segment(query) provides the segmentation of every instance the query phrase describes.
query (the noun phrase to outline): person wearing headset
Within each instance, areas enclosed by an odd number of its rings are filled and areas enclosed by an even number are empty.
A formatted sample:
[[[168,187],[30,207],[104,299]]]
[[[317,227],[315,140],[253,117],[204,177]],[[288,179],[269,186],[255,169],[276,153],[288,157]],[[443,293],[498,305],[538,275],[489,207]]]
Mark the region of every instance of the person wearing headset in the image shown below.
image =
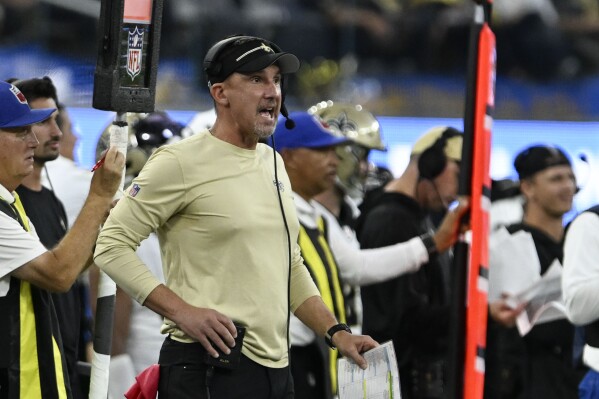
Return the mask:
[[[306,265],[320,290],[322,296],[330,310],[335,313],[338,319],[347,322],[345,299],[342,290],[343,283],[368,284],[384,281],[415,270],[429,259],[422,238],[417,237],[409,242],[382,248],[360,250],[337,236],[340,228],[337,222],[328,220],[314,198],[333,187],[339,172],[338,168],[342,162],[338,154],[353,143],[345,136],[339,134],[329,123],[308,112],[295,112],[290,115],[297,125],[292,129],[286,128],[284,119],[279,121],[273,137],[284,161],[291,183],[300,224],[299,246]],[[291,319],[292,368],[297,399],[332,398],[336,391],[336,351],[332,351],[316,338],[313,332],[296,318]],[[465,201],[460,206],[451,212],[441,232],[435,235],[441,252],[450,247],[457,239],[460,217],[467,208]]]
[[[449,204],[456,199],[462,147],[462,133],[453,128],[443,126],[432,128],[421,136],[413,145],[408,166],[402,175],[385,186],[367,193],[360,207],[361,214],[355,227],[362,249],[378,248],[407,241],[421,236],[429,252],[429,261],[415,273],[403,275],[384,282],[361,287],[363,307],[363,331],[381,342],[392,339],[395,346],[401,380],[402,398],[444,398],[444,373],[448,334],[450,304],[449,299],[450,253],[438,253],[430,235],[434,228],[430,213],[447,210]]]
[[[349,333],[327,308],[303,263],[297,243],[299,228],[288,177],[281,159],[272,148],[260,142],[272,135],[279,115],[288,116],[284,103],[285,75],[298,71],[299,61],[295,55],[284,52],[272,42],[252,36],[234,36],[216,43],[204,57],[204,68],[217,116],[212,128],[156,150],[109,216],[97,242],[95,261],[117,284],[137,301],[165,317],[161,331],[168,334],[160,353],[160,375],[158,390],[160,397],[193,398],[287,398],[293,396],[293,385],[289,370],[288,341],[288,320],[290,312],[363,368],[368,367],[361,353],[378,345],[372,338]],[[135,247],[154,230],[160,240],[166,284],[161,284],[135,254]]]
[[[328,238],[332,250],[338,261],[342,280],[346,307],[346,317],[353,331],[361,331],[362,317],[362,307],[359,286],[384,281],[402,274],[415,271],[428,262],[429,255],[421,237],[415,237],[407,242],[391,246],[385,249],[370,249],[361,251],[354,229],[359,213],[358,205],[364,196],[367,176],[372,168],[368,163],[368,155],[371,150],[386,150],[381,137],[380,125],[374,115],[365,109],[361,105],[323,101],[309,108],[308,112],[319,117],[333,130],[352,141],[349,145],[336,148],[339,164],[335,184],[314,197],[313,205],[326,220],[328,227]],[[457,237],[456,233],[460,228],[461,216],[467,208],[467,201],[464,197],[460,206],[449,213],[433,236],[437,252],[444,252],[454,244]]]

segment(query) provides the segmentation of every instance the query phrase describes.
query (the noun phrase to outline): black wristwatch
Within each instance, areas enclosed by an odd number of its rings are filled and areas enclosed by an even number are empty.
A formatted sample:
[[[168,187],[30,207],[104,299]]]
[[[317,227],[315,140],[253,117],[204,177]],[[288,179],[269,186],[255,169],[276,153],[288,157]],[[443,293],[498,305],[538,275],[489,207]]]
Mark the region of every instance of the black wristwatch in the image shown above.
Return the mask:
[[[330,348],[335,349],[337,349],[336,348],[332,342],[332,338],[334,334],[338,332],[343,330],[346,331],[351,334],[352,332],[350,328],[347,324],[341,323],[336,325],[335,325],[328,330],[325,335],[325,341]]]
[[[435,242],[433,238],[433,234],[429,232],[421,235],[420,238],[422,241],[427,251],[429,258],[437,254],[438,252]]]

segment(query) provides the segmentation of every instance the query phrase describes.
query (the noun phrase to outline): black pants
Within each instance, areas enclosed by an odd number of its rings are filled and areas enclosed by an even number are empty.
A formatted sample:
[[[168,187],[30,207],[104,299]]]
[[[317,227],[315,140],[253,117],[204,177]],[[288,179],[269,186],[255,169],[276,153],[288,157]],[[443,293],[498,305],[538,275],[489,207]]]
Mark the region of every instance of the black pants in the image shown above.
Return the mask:
[[[242,354],[239,367],[234,370],[227,370],[205,365],[202,360],[206,352],[199,342],[188,344],[175,341],[167,337],[161,349],[159,360],[160,368],[159,399],[234,399],[238,398],[267,399],[294,399],[293,384],[289,367],[278,369],[265,367],[254,362]]]
[[[1,368],[0,366],[0,399],[7,399],[8,397],[8,370],[5,368]]]
[[[325,369],[323,357],[315,343],[307,346],[291,346],[291,370],[294,382],[295,394],[295,399],[326,399],[332,396],[331,392],[327,392],[327,385],[324,380],[328,375],[328,370]]]

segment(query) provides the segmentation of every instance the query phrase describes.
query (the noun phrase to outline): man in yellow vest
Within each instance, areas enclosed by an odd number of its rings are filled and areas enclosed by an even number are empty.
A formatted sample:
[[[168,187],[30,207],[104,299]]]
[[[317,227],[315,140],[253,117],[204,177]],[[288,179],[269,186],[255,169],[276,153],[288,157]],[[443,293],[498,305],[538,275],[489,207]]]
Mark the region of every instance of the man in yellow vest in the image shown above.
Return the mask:
[[[461,217],[467,208],[467,201],[462,201],[460,206],[449,214],[437,234],[430,236],[430,246],[419,237],[412,242],[368,250],[360,250],[331,241],[331,235],[327,223],[313,198],[332,187],[335,183],[339,162],[336,147],[350,143],[348,138],[331,130],[321,119],[307,112],[295,112],[290,115],[296,126],[290,129],[284,120],[279,121],[274,135],[275,147],[281,152],[294,194],[294,200],[300,224],[299,244],[304,262],[316,284],[325,303],[341,323],[346,323],[344,299],[341,286],[344,278],[350,279],[352,283],[364,284],[385,281],[403,274],[415,271],[428,260],[428,248],[441,252],[450,247],[455,241]],[[337,351],[324,345],[309,329],[296,318],[292,318],[290,331],[291,337],[291,368],[294,379],[296,399],[332,398],[336,391],[336,371]]]
[[[34,150],[39,144],[35,134],[36,125],[52,118],[57,111],[53,108],[31,110],[24,95],[14,85],[0,81],[0,317],[3,321],[0,325],[0,398],[39,399],[72,398],[56,316],[49,292],[64,292],[69,289],[81,271],[88,266],[100,226],[110,209],[113,197],[118,187],[125,159],[114,147],[107,152],[104,165],[95,173],[85,205],[70,231],[53,249],[47,250],[39,240],[34,227],[30,222],[15,190],[34,169]]]
[[[324,302],[340,323],[346,323],[344,300],[336,262],[326,239],[326,226],[324,220],[310,202],[314,196],[334,185],[339,161],[335,151],[336,146],[349,143],[348,139],[335,135],[315,117],[305,112],[294,112],[289,117],[296,123],[292,131],[287,131],[283,120],[279,122],[275,131],[275,147],[280,150],[294,193],[294,199],[300,224],[299,244],[304,262],[317,286]],[[290,327],[291,341],[291,369],[294,381],[296,399],[310,398],[317,399],[331,398],[336,389],[336,369],[337,351],[327,347],[323,341],[317,339],[314,333],[296,318],[292,318]]]

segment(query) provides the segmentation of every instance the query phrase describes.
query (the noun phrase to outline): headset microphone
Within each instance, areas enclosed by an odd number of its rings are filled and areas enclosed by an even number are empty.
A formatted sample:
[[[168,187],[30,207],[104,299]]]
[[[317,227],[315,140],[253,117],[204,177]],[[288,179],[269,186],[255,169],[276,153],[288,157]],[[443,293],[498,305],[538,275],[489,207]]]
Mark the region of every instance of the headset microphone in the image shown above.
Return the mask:
[[[289,130],[291,130],[295,128],[295,123],[290,117],[289,119],[289,114],[285,104],[282,104],[281,107],[280,111],[282,115],[286,118],[285,125],[285,127]]]
[[[439,190],[435,181],[431,179],[427,179],[425,180],[429,180],[433,187],[436,194],[442,205],[443,209],[443,211],[447,211],[450,210],[450,206],[454,203],[447,203],[446,199],[441,195]]]

